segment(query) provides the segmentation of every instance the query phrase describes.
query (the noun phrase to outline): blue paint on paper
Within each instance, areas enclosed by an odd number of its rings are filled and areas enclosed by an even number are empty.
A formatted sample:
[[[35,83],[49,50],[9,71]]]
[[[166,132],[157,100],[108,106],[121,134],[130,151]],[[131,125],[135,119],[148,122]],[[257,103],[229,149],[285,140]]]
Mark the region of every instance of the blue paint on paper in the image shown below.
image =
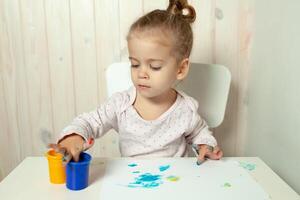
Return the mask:
[[[134,167],[138,165],[134,163],[133,163],[132,164],[128,164],[129,167]]]
[[[128,187],[135,188],[153,188],[157,187],[163,183],[161,180],[161,175],[159,175],[148,173],[144,173],[135,178],[135,182],[131,183],[128,184]]]
[[[170,165],[162,165],[164,166],[159,166],[159,169],[161,172],[166,170],[170,168]]]
[[[240,166],[244,168],[245,169],[250,171],[255,170],[256,166],[257,165],[249,163],[243,162],[239,162]]]

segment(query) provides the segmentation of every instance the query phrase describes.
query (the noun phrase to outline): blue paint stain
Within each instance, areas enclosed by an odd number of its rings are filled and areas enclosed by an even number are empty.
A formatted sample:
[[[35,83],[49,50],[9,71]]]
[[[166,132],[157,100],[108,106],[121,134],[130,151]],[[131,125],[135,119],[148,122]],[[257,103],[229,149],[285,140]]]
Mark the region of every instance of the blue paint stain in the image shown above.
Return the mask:
[[[135,182],[131,183],[128,184],[128,187],[135,188],[153,188],[157,187],[164,182],[161,181],[161,175],[156,175],[149,173],[144,173],[146,174],[142,174],[135,178]]]
[[[138,165],[134,163],[133,163],[132,164],[128,164],[129,167],[134,167]]]
[[[162,165],[164,166],[159,166],[159,169],[161,172],[166,170],[170,168],[170,165]]]
[[[136,174],[141,172],[139,171],[133,171],[132,173]]]
[[[243,162],[239,162],[241,167],[242,167],[247,170],[251,171],[255,169],[256,167],[256,165],[254,164]]]

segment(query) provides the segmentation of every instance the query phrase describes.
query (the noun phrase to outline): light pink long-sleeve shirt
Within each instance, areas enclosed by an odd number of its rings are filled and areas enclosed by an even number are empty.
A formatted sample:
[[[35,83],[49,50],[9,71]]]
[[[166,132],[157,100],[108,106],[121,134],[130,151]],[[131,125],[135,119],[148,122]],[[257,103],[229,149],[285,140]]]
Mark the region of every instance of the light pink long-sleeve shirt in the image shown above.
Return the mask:
[[[98,138],[102,136],[111,129],[115,129],[119,134],[119,144],[121,155],[127,157],[142,156],[160,157],[187,156],[187,143],[192,144],[206,144],[215,147],[217,143],[206,123],[199,115],[197,111],[198,107],[197,101],[191,97],[180,91],[177,91],[177,96],[176,100],[172,106],[158,118],[154,120],[144,120],[137,112],[133,106],[136,96],[136,89],[132,87],[126,91],[115,94],[94,111],[82,114],[75,118],[72,123],[63,130],[61,134],[61,138],[72,133],[76,133],[84,137],[86,141],[91,138]]]

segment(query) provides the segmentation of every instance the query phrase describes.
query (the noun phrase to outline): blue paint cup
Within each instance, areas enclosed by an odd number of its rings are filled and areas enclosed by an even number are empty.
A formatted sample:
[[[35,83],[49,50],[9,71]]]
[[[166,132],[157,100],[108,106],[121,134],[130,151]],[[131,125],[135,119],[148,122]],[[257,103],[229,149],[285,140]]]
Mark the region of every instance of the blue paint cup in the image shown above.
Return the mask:
[[[85,188],[88,186],[89,172],[89,164],[90,166],[91,157],[89,154],[82,152],[80,155],[78,163],[72,160],[66,165],[66,187],[71,190],[80,190]]]

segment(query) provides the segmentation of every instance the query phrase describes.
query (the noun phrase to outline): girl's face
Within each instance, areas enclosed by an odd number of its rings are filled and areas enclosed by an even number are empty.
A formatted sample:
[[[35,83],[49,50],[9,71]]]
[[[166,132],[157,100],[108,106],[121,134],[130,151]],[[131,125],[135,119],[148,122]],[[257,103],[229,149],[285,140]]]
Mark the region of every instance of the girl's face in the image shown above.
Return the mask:
[[[157,36],[148,36],[146,37],[131,37],[128,41],[129,57],[131,64],[131,75],[132,81],[137,90],[138,93],[144,97],[149,98],[154,98],[169,93],[176,80],[177,80],[178,70],[177,62],[175,57],[170,54],[172,50],[171,45],[165,45],[158,41],[163,41]]]

